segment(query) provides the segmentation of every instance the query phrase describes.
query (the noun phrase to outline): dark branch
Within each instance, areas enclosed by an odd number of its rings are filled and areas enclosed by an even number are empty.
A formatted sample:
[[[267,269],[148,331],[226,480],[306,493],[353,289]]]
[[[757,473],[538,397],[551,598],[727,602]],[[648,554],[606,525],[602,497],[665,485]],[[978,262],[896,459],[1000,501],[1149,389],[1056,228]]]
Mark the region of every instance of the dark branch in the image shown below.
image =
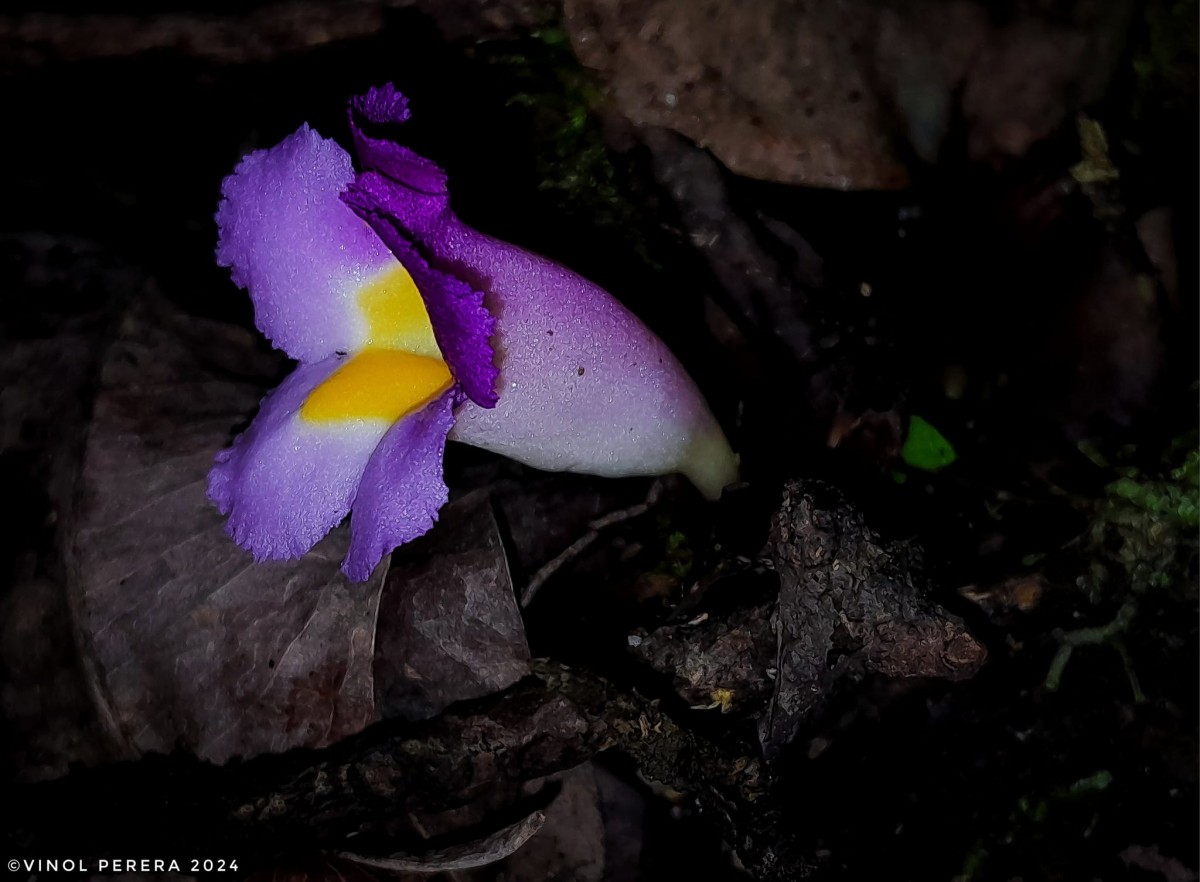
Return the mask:
[[[79,858],[155,853],[165,856],[220,853],[248,863],[291,852],[344,845],[348,836],[375,831],[383,821],[409,811],[438,811],[468,802],[496,786],[545,776],[574,766],[615,745],[630,754],[649,775],[680,786],[708,790],[743,778],[747,760],[727,763],[713,748],[698,743],[649,703],[602,680],[547,662],[534,662],[534,674],[503,693],[453,707],[436,718],[416,724],[385,720],[330,748],[264,756],[219,767],[181,756],[150,756],[142,760],[77,771],[59,780],[13,790],[10,816],[18,819],[6,835],[6,854],[39,856],[60,852],[65,844]]]

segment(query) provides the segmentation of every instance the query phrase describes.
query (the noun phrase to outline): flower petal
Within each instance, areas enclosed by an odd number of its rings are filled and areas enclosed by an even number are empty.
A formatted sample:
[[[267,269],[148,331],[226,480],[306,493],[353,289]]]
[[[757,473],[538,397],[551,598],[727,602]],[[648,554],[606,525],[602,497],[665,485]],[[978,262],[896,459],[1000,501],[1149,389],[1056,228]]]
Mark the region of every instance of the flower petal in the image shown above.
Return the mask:
[[[389,430],[368,463],[353,505],[350,548],[342,570],[354,581],[366,581],[382,557],[397,547],[427,532],[435,523],[438,511],[449,499],[442,468],[446,436],[454,423],[452,390],[436,399],[422,409],[400,420]]]
[[[422,193],[443,195],[447,192],[446,175],[436,164],[389,138],[374,136],[371,132],[377,128],[393,127],[407,122],[411,115],[406,98],[390,84],[370,89],[366,94],[354,97],[349,105],[349,121],[357,156],[363,169],[379,171],[394,180]]]
[[[263,400],[257,417],[231,448],[221,451],[209,476],[208,495],[228,517],[227,532],[238,544],[252,552],[257,560],[297,558],[307,551],[344,518],[349,511],[367,463],[390,425],[385,419],[345,420],[330,424],[315,423],[300,417],[300,410],[312,392],[347,362],[336,355],[316,364],[299,366],[280,386]]]
[[[370,331],[357,296],[384,272],[395,268],[395,260],[380,240],[338,197],[355,176],[349,154],[333,141],[324,139],[306,125],[273,148],[248,154],[222,184],[222,200],[216,216],[219,229],[217,263],[231,268],[234,282],[250,291],[257,327],[287,354],[301,361],[316,362],[337,352],[357,349],[368,339]]]
[[[448,210],[443,199],[419,193],[379,173],[365,171],[347,190],[343,200],[368,223],[410,274],[423,298],[437,343],[455,378],[469,398],[481,407],[493,407],[497,400],[497,380],[499,373],[491,340],[497,321],[484,303],[484,292],[445,267],[434,267],[413,244],[411,229],[438,223],[437,218]]]

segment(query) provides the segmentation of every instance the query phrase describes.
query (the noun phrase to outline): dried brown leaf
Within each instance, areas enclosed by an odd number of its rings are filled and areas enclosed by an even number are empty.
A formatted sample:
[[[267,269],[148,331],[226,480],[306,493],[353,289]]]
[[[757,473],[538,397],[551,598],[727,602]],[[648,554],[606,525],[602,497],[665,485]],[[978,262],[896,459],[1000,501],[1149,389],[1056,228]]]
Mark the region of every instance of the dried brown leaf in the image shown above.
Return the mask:
[[[454,702],[483,696],[511,685],[527,673],[530,656],[503,545],[486,491],[475,491],[443,508],[437,529],[396,551],[380,605],[379,628],[375,645],[375,693],[382,715],[421,719],[436,714]]]
[[[94,694],[111,734],[130,755],[183,748],[213,762],[295,747],[326,745],[361,729],[375,718],[371,664],[381,574],[365,586],[349,583],[338,570],[349,537],[337,530],[300,561],[257,565],[225,535],[221,516],[205,497],[206,475],[216,452],[228,443],[232,429],[253,413],[267,379],[278,371],[278,361],[257,349],[252,335],[234,327],[184,316],[154,302],[133,308],[103,364],[69,536],[70,592]]]

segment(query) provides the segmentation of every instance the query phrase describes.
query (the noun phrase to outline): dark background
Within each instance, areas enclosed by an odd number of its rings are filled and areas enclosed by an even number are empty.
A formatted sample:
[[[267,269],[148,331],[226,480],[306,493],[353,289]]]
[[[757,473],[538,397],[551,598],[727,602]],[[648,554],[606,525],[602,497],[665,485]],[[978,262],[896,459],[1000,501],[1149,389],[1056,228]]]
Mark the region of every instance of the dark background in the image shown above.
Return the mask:
[[[448,169],[455,209],[470,225],[554,258],[608,288],[666,340],[695,375],[742,456],[745,484],[715,511],[700,511],[677,486],[655,524],[631,527],[620,541],[658,550],[666,561],[598,555],[525,612],[533,652],[640,682],[622,636],[664,620],[687,587],[728,557],[758,555],[784,478],[816,477],[839,485],[885,534],[921,543],[938,598],[989,646],[990,663],[970,682],[897,684],[869,679],[833,699],[795,744],[782,778],[820,878],[1196,879],[1197,853],[1196,555],[1197,161],[1195,4],[961,3],[905,3],[846,13],[829,3],[702,4],[704,16],[673,3],[314,3],[190,5],[14,4],[0,13],[0,100],[8,168],[0,210],[0,281],[6,292],[5,425],[0,470],[13,520],[1,542],[10,612],[29,583],[64,581],[53,503],[59,447],[88,425],[88,363],[44,357],[61,338],[102,346],[132,301],[152,291],[188,314],[250,326],[249,302],[212,260],[219,183],[246,151],[274,144],[304,121],[346,144],[345,99],[390,80],[413,101],[408,143]],[[624,760],[609,757],[607,773],[637,789],[645,812],[636,879],[738,871],[686,798],[651,792]],[[22,647],[49,623],[10,615],[5,636],[6,714],[46,722],[46,668],[31,667]],[[901,450],[913,414],[931,421],[957,450],[957,463],[936,473],[912,467]],[[537,477],[472,451],[451,451],[448,479],[455,490]],[[1078,648],[1054,691],[1046,675],[1067,634],[1108,625],[1132,604],[1136,619]],[[56,762],[30,751],[18,726],[5,742],[14,778]],[[583,480],[573,492],[639,498],[645,489]],[[761,32],[735,22],[768,19]]]

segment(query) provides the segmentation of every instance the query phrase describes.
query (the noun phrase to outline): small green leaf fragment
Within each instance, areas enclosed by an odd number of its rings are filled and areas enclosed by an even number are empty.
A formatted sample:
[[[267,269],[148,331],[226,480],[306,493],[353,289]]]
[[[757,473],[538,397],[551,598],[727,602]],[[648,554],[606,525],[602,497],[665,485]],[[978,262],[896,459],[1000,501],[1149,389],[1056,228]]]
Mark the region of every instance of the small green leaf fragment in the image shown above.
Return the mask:
[[[910,466],[927,471],[935,471],[951,464],[957,460],[957,454],[950,442],[933,426],[920,416],[913,415],[910,420],[908,435],[901,451],[902,460]]]
[[[1068,793],[1073,796],[1106,790],[1113,780],[1113,775],[1107,769],[1102,769],[1091,775],[1081,779],[1070,785]]]

